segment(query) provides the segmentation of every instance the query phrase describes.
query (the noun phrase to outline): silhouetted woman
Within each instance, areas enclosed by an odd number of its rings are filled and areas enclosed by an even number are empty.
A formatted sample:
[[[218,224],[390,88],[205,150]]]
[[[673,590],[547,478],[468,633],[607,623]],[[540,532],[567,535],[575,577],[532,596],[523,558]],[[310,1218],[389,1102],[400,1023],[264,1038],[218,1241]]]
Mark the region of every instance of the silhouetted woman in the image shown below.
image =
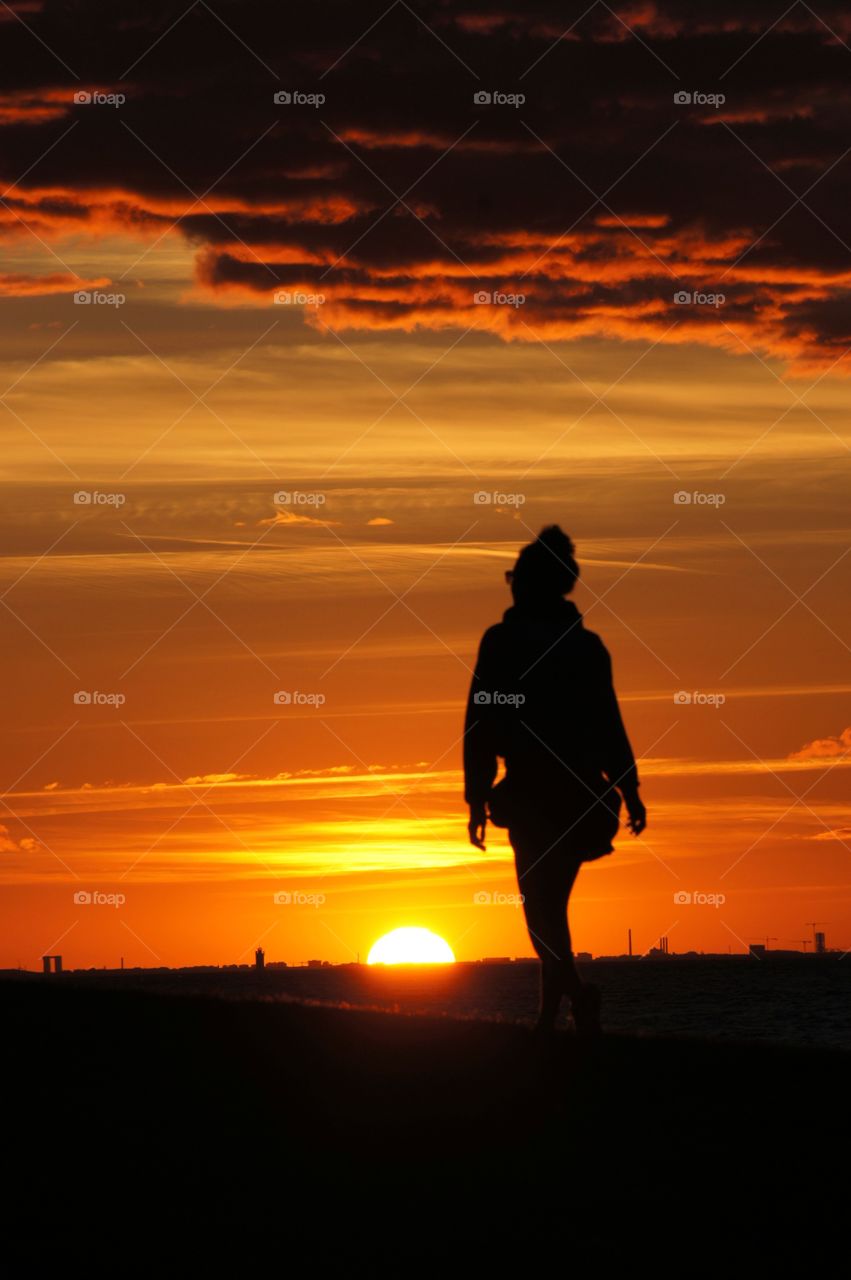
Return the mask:
[[[529,935],[542,967],[539,1030],[553,1029],[563,993],[571,997],[575,1027],[582,1034],[600,1029],[600,989],[582,981],[575,967],[567,918],[568,900],[581,864],[611,854],[623,799],[629,814],[629,829],[637,836],[647,824],[635,762],[614,692],[610,656],[599,636],[585,628],[578,608],[566,599],[580,574],[572,542],[558,526],[550,526],[521,551],[513,569],[506,574],[515,604],[483,635],[468,700],[464,741],[465,797],[470,809],[469,833],[472,844],[483,850],[486,821],[508,828]],[[499,756],[505,760],[505,777],[494,787]]]

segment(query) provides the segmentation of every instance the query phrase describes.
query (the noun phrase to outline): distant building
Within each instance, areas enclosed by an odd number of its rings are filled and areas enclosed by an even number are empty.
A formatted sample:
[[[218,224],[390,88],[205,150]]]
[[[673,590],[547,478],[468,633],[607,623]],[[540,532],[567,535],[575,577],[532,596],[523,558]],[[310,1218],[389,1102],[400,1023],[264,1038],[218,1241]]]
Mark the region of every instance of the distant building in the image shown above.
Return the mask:
[[[762,959],[765,958],[767,952],[767,948],[766,944],[749,944],[749,954],[754,957]]]
[[[485,957],[481,959],[480,963],[485,964],[506,964],[511,963],[510,957],[504,956],[498,957]]]
[[[825,932],[821,931],[817,931],[815,934],[815,950],[816,954],[824,954],[826,950]]]
[[[313,959],[306,962],[308,968],[318,968],[323,967],[323,961],[318,959]]]
[[[265,969],[265,950],[261,947],[257,947],[255,954],[255,967],[259,972]]]
[[[580,961],[589,961],[593,960],[593,955],[589,952],[584,951],[576,953],[576,959]]]
[[[62,972],[62,955],[46,955],[42,957],[43,965],[43,971],[46,975],[52,972],[58,974]]]

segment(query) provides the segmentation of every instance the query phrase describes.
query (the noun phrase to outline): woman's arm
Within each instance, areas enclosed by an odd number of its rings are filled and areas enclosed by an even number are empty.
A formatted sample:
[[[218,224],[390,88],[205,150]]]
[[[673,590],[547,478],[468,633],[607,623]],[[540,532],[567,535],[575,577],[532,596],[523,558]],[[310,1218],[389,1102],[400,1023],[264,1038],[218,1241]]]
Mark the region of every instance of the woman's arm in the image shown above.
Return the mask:
[[[600,640],[601,672],[601,697],[603,769],[610,783],[621,791],[629,816],[629,828],[636,836],[646,827],[646,810],[638,794],[639,781],[634,754],[623,721],[613,682],[611,658],[604,644]]]
[[[483,850],[486,819],[486,803],[498,769],[495,735],[493,636],[489,630],[482,638],[467,700],[463,753],[465,784],[464,798],[470,809],[470,820],[468,826],[471,843]]]

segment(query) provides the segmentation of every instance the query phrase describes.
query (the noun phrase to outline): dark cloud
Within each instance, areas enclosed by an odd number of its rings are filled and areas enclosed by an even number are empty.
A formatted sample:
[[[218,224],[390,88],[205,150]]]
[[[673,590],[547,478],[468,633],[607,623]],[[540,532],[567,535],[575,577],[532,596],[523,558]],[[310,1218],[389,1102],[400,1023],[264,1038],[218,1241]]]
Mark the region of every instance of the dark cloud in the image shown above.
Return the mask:
[[[845,348],[851,285],[848,120],[851,97],[851,15],[836,3],[793,7],[780,21],[772,3],[701,3],[604,5],[467,3],[314,3],[296,8],[251,0],[200,0],[189,10],[176,3],[46,2],[23,5],[4,28],[5,78],[0,100],[4,202],[0,207],[0,234],[22,236],[25,223],[49,244],[81,229],[182,235],[198,248],[198,281],[227,301],[229,294],[269,301],[283,287],[323,293],[322,322],[340,328],[477,326],[519,340],[596,334],[740,346],[731,332],[799,368],[836,361]],[[523,294],[522,306],[476,304],[476,292]],[[725,295],[720,306],[675,304],[675,292]],[[73,103],[78,91],[126,95],[123,105]],[[476,92],[525,95],[522,105],[474,103]],[[325,95],[323,104],[273,102],[275,91]]]

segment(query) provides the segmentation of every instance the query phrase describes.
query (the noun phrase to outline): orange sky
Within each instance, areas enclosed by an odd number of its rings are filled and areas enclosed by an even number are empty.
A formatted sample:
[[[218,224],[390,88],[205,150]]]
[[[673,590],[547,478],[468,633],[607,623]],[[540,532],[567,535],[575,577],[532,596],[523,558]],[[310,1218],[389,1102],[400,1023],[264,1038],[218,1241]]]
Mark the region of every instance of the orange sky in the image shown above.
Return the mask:
[[[479,637],[510,602],[502,573],[543,524],[558,520],[575,540],[583,575],[573,599],[608,645],[649,813],[647,833],[581,873],[571,912],[577,949],[622,953],[630,926],[639,951],[667,932],[671,950],[743,951],[753,940],[798,947],[819,920],[832,946],[851,947],[851,854],[847,362],[829,322],[810,318],[847,285],[849,257],[817,263],[747,256],[727,277],[736,309],[711,314],[671,303],[678,280],[700,288],[736,261],[758,232],[748,226],[685,227],[651,211],[601,212],[546,256],[552,295],[513,308],[475,304],[470,277],[442,251],[399,268],[394,243],[365,268],[353,255],[348,280],[287,277],[287,291],[326,289],[318,305],[281,304],[242,267],[297,261],[286,238],[214,245],[208,226],[187,235],[174,220],[197,211],[187,193],[32,174],[1,207],[0,418],[3,430],[0,585],[8,722],[2,745],[0,966],[38,967],[43,952],[61,951],[68,966],[247,962],[261,943],[270,959],[351,961],[391,927],[423,924],[446,938],[459,958],[532,954],[521,918],[506,833],[491,830],[484,856],[466,844],[459,755],[464,703]],[[474,266],[513,287],[555,236],[503,226],[491,236],[485,211]],[[326,228],[382,209],[343,184],[335,201],[312,193],[284,211],[312,227],[300,262],[330,263]],[[49,74],[0,98],[0,125],[61,133],[72,114]],[[391,134],[354,119],[340,136],[366,154],[448,146],[444,122]],[[284,195],[224,189],[209,200],[211,211],[262,219],[285,209]],[[564,299],[577,284],[626,289],[573,315]],[[645,295],[654,260],[667,262],[663,298]],[[503,144],[490,134],[462,162],[475,167]],[[415,215],[445,228],[424,194]],[[76,304],[81,288],[121,301]],[[118,904],[74,901],[92,893],[120,896]],[[681,896],[724,895],[720,906]],[[790,325],[796,299],[808,319]]]
[[[740,949],[760,935],[800,941],[806,920],[823,920],[837,945],[849,937],[847,760],[832,756],[790,761],[808,741],[839,736],[851,721],[846,641],[849,570],[840,388],[828,378],[811,401],[830,431],[801,404],[764,436],[793,396],[755,359],[637,344],[507,348],[474,333],[456,344],[432,338],[338,339],[290,325],[226,372],[267,324],[268,312],[136,303],[121,315],[143,342],[81,322],[46,361],[29,370],[21,351],[5,362],[12,415],[3,512],[4,637],[12,675],[7,697],[3,963],[33,965],[44,950],[60,949],[70,964],[227,962],[248,957],[259,940],[271,958],[350,960],[395,924],[422,923],[447,937],[459,957],[530,953],[517,907],[474,900],[515,890],[505,833],[493,831],[484,858],[465,844],[459,770],[461,711],[478,637],[508,603],[501,572],[545,520],[560,519],[577,540],[584,575],[574,598],[611,649],[626,720],[641,763],[651,824],[642,840],[621,837],[615,857],[584,872],[574,906],[577,947],[605,953],[623,950],[628,926],[642,950],[667,930],[673,949]],[[121,907],[74,904],[77,890],[124,894]],[[679,891],[726,895],[723,907],[675,904]],[[123,695],[123,705],[74,705],[78,690]],[[725,695],[724,705],[674,703],[677,690]],[[520,508],[474,501],[476,492],[523,495]],[[675,503],[679,492],[724,495],[724,505]],[[584,418],[584,410],[643,355],[628,377]],[[26,328],[21,343],[53,342],[53,330]],[[75,505],[78,490],[125,500]],[[325,699],[275,705],[278,690]],[[312,500],[275,508],[281,490]],[[43,299],[24,305],[54,316],[62,308]],[[393,400],[420,377],[407,410]],[[223,373],[206,407],[192,401]]]

